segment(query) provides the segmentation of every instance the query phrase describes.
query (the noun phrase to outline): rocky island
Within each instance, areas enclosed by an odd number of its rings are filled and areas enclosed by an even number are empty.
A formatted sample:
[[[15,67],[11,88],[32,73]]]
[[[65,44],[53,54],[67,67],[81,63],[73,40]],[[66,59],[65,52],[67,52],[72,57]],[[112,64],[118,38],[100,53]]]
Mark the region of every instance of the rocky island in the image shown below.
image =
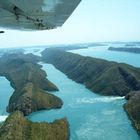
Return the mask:
[[[139,54],[140,52],[140,48],[134,47],[133,48],[127,47],[109,47],[108,50],[113,51],[119,51],[124,52],[137,53]]]
[[[38,123],[39,122],[34,123],[28,120],[24,117],[23,113],[16,111],[9,116],[4,123],[0,125],[0,140],[68,140],[69,138],[69,133],[66,132],[69,132],[69,125],[66,119],[63,119],[57,120],[52,123],[48,123],[44,122]]]
[[[101,59],[91,58],[93,57],[87,57],[60,50],[52,49],[47,49],[42,52],[43,59],[45,62],[53,64],[55,67],[64,73],[70,78],[76,82],[84,84],[87,88],[96,93],[98,93],[104,95],[126,96],[126,99],[128,99],[128,101],[124,106],[124,108],[133,122],[136,128],[140,133],[140,68],[136,68],[132,66],[122,63],[118,63]]]

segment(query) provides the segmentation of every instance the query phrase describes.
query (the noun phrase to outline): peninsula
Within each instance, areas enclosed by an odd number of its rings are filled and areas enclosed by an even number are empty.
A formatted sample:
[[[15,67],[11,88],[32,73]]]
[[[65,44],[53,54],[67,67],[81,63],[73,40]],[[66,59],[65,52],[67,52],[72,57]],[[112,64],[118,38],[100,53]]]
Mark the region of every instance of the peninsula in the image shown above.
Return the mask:
[[[59,108],[61,107],[63,103],[61,99],[45,91],[57,91],[58,89],[57,87],[46,78],[46,72],[41,69],[41,65],[37,64],[38,60],[39,62],[39,57],[35,56],[31,54],[21,54],[17,53],[19,54],[9,54],[3,55],[0,59],[0,76],[4,76],[10,81],[11,85],[15,90],[13,94],[10,99],[9,104],[7,108],[7,111],[11,113],[17,110],[19,110],[25,114],[23,115],[27,115],[35,111],[44,109]]]
[[[140,69],[126,64],[109,61],[106,60],[89,57],[87,57],[60,50],[52,49],[46,49],[46,50],[42,52],[43,58],[44,61],[52,64],[57,68],[63,72],[70,78],[76,82],[84,84],[87,88],[96,93],[98,93],[104,95],[111,95],[124,96],[130,92],[131,91],[135,91],[140,90]]]
[[[116,51],[125,52],[136,53],[140,54],[140,48],[135,47],[129,48],[131,47],[109,47],[108,50],[112,51]]]

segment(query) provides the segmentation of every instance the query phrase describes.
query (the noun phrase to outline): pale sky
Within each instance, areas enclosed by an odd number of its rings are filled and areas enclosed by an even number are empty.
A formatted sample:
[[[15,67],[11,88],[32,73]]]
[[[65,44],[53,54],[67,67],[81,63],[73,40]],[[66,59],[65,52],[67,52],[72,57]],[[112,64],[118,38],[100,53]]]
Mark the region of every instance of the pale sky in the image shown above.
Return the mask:
[[[83,0],[71,16],[65,23],[61,28],[58,28],[54,30],[47,31],[33,31],[31,32],[23,31],[5,30],[5,34],[0,34],[0,47],[15,47],[37,45],[58,44],[81,43],[104,41],[140,41],[140,0]]]

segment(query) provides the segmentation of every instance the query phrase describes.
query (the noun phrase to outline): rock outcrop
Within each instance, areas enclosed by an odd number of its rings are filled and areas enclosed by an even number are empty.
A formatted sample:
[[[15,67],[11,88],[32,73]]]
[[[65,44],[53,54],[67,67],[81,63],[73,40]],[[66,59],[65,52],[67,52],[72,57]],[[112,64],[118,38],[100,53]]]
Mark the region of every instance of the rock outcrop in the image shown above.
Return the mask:
[[[7,111],[10,112],[14,112],[15,110],[19,110],[25,114],[23,115],[27,115],[33,112],[45,109],[60,108],[62,108],[61,107],[63,103],[61,99],[41,89],[34,86],[33,83],[29,83],[29,81],[23,88],[19,90],[14,92],[13,97],[11,97],[9,104],[8,108],[7,106]]]
[[[83,84],[89,89],[94,92],[99,93],[105,95],[115,95],[124,96],[130,92],[131,91],[135,91],[140,90],[140,69],[126,64],[109,61],[101,59],[98,59],[90,57],[86,57],[76,54],[55,49],[47,49],[42,52],[43,59],[45,62],[53,64],[54,66],[64,73],[70,78],[75,81]]]
[[[32,122],[26,119],[22,113],[18,111],[16,111],[9,116],[4,123],[0,125],[0,140],[68,140],[69,138],[69,125],[66,119],[63,119],[57,120],[52,123],[48,123],[44,122],[40,123],[36,122]]]

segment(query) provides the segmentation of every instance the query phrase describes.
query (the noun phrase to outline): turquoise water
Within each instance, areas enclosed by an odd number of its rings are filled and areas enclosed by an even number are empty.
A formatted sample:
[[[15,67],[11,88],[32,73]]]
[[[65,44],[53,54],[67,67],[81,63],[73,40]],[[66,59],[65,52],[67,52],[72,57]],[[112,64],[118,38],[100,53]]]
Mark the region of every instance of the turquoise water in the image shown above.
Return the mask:
[[[131,140],[140,140],[136,132],[133,128],[130,121],[127,116],[122,107],[125,102],[124,98],[120,97],[107,97],[98,95],[93,93],[80,84],[78,84],[68,78],[62,73],[49,64],[43,64],[43,68],[47,73],[49,81],[50,80],[57,85],[60,91],[52,93],[60,97],[64,102],[62,109],[54,110],[47,111],[47,110],[43,111],[39,111],[31,114],[28,118],[33,121],[47,121],[51,122],[55,120],[60,118],[67,117],[70,124],[71,140],[126,140],[124,139]],[[140,60],[140,55],[136,54],[117,52],[111,52],[107,50],[107,47],[96,47],[83,50],[85,49],[79,50],[74,50],[74,52],[87,56],[89,56],[122,62],[124,62],[140,67],[140,62],[137,60]],[[0,121],[2,121],[9,115],[6,111],[6,107],[8,103],[10,97],[13,92],[13,88],[10,85],[9,81],[5,77],[0,77]],[[35,53],[40,56],[40,51]],[[28,52],[33,52],[33,50],[28,50]]]
[[[110,46],[103,46],[99,47],[95,47],[83,49],[69,51],[71,52],[83,55],[84,56],[89,56],[97,58],[100,58],[113,61],[126,63],[132,65],[136,67],[140,67],[140,54],[131,53],[125,52],[109,51],[108,48]]]
[[[7,111],[6,113],[6,108],[8,104],[10,97],[11,96],[13,92],[13,88],[10,86],[10,82],[4,77],[0,77],[0,122],[5,120],[5,119],[8,115]]]
[[[68,120],[70,124],[71,138],[71,140],[127,140],[139,140],[139,138],[136,132],[133,128],[130,121],[127,116],[122,107],[125,102],[124,98],[122,97],[111,97],[101,96],[93,93],[80,84],[78,84],[68,78],[64,74],[53,67],[52,65],[48,64],[43,64],[43,68],[47,73],[49,81],[50,80],[58,86],[59,90],[58,92],[54,92],[53,95],[54,94],[61,98],[64,102],[62,109],[46,111],[39,111],[31,114],[28,118],[33,121],[47,121],[51,122],[55,120],[60,118],[67,117]]]

